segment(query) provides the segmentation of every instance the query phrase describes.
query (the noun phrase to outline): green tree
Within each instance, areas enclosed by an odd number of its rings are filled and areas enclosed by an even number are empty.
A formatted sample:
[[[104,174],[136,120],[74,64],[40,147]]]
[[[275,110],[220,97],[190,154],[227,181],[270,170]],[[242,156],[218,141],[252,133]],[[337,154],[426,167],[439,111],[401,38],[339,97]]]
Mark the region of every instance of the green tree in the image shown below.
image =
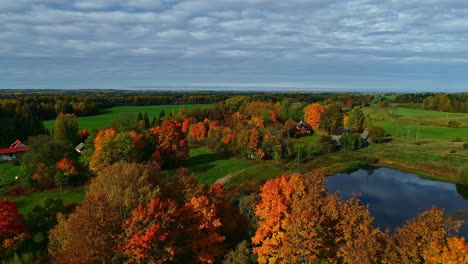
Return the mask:
[[[343,122],[343,117],[341,111],[341,107],[336,103],[332,103],[332,104],[325,106],[323,111],[320,116],[320,118],[319,129],[324,131],[329,135],[333,133]]]
[[[369,132],[369,136],[372,141],[373,142],[378,143],[383,142],[383,141],[385,137],[385,129],[382,127],[375,126],[371,126],[368,130]]]
[[[362,145],[361,136],[358,134],[349,134],[341,136],[340,140],[339,140],[344,149],[349,150],[354,150],[362,147]]]
[[[56,217],[57,213],[65,213],[66,211],[63,201],[59,199],[55,199],[50,197],[48,197],[39,201],[34,207],[28,216],[27,225],[30,232],[34,234],[42,232],[47,232],[58,223]]]
[[[248,241],[243,241],[237,245],[236,248],[230,251],[226,254],[224,259],[222,263],[225,264],[247,264],[254,263],[251,259],[252,254],[251,251],[250,245]]]
[[[346,123],[346,127],[352,131],[353,132],[357,132],[359,133],[363,131],[363,129],[365,122],[365,116],[363,112],[359,107],[356,107],[350,112],[349,117]]]
[[[54,131],[53,135],[55,140],[65,143],[74,144],[78,143],[80,139],[78,135],[79,130],[79,126],[75,114],[64,114],[60,113],[57,117],[55,121],[54,127]]]

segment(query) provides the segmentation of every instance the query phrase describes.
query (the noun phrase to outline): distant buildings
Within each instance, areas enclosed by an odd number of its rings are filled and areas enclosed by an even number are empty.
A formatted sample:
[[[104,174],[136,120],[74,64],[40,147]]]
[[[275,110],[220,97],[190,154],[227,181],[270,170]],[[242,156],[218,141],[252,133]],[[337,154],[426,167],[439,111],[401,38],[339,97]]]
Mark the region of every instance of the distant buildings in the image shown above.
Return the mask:
[[[0,162],[11,160],[21,156],[25,151],[29,151],[30,149],[19,140],[17,140],[11,144],[9,148],[4,149],[0,149]]]

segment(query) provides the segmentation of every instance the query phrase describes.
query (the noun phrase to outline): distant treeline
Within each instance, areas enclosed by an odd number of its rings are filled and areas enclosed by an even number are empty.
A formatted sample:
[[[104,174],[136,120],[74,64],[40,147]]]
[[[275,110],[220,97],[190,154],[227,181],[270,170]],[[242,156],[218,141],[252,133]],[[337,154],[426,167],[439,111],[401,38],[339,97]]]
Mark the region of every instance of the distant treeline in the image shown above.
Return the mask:
[[[431,110],[449,112],[455,112],[464,113],[468,112],[468,93],[449,94],[445,94],[439,93],[440,94],[428,93],[419,93],[415,94],[401,94],[397,95],[393,101],[394,103],[413,104],[420,104],[414,106],[417,108],[421,108],[427,110]]]

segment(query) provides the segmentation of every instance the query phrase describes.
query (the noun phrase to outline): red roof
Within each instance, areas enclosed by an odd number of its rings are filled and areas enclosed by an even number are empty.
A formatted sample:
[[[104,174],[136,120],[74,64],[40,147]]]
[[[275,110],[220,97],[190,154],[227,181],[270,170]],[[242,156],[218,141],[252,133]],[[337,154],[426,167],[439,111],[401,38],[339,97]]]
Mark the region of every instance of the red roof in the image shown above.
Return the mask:
[[[12,148],[4,149],[0,149],[0,155],[4,154],[8,154],[13,153],[29,151],[30,149],[27,147],[22,147],[20,148]]]
[[[19,148],[17,147],[23,143],[19,140],[17,140],[11,144],[10,147],[11,148]]]

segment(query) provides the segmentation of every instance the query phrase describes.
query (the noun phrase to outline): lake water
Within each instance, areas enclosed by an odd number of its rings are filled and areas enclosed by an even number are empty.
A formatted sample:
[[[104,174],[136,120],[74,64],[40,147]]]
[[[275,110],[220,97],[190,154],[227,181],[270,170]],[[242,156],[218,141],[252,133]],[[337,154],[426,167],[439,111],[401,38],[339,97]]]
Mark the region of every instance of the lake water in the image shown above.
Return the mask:
[[[328,192],[332,193],[339,191],[342,197],[347,198],[353,193],[360,193],[362,202],[369,204],[370,211],[374,218],[374,224],[383,230],[388,227],[393,228],[403,225],[406,220],[416,217],[421,212],[434,206],[445,209],[445,213],[451,215],[455,214],[459,215],[463,214],[465,222],[462,226],[460,230],[461,235],[468,238],[468,200],[465,200],[460,194],[462,186],[458,186],[458,193],[456,184],[434,181],[421,178],[418,175],[387,168],[380,168],[372,170],[367,170],[361,169],[350,174],[340,173],[334,175],[326,178]]]

